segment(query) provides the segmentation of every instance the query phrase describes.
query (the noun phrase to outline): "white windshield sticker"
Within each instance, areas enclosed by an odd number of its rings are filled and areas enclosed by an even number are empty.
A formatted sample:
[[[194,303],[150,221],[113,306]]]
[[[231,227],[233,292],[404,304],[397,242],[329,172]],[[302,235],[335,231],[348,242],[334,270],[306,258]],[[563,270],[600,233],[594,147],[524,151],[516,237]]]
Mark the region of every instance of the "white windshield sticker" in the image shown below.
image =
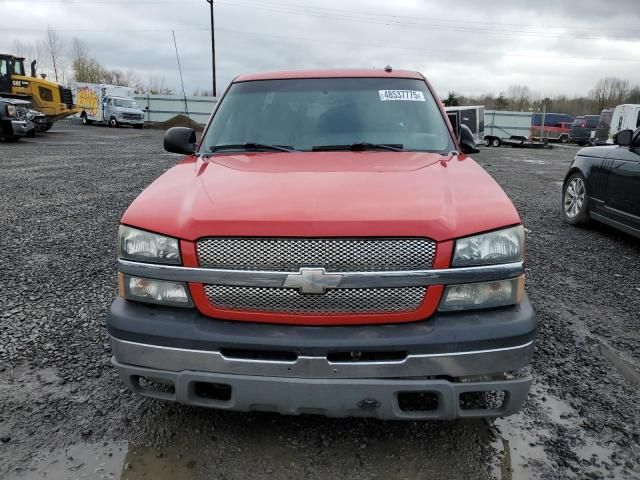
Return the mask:
[[[423,92],[419,91],[409,90],[379,90],[380,101],[416,101],[425,102],[425,98]]]

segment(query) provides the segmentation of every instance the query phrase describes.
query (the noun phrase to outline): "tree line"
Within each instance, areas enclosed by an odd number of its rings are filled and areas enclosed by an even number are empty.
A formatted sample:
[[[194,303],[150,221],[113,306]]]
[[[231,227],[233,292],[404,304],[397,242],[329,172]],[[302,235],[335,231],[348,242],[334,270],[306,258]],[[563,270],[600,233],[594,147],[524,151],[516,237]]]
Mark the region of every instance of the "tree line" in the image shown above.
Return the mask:
[[[46,31],[43,39],[32,44],[26,44],[19,40],[14,41],[14,55],[27,59],[27,64],[34,60],[38,60],[38,69],[48,71],[49,76],[57,82],[68,84],[72,82],[93,83],[101,83],[135,88],[136,93],[165,94],[172,94],[173,90],[167,84],[164,76],[150,75],[144,81],[132,70],[123,70],[104,67],[91,53],[85,42],[75,37],[69,42],[60,35],[56,30],[50,28]]]
[[[442,101],[447,106],[470,105],[483,105],[488,109],[522,111],[540,111],[545,103],[547,112],[564,113],[574,115],[599,114],[604,109],[626,103],[640,104],[640,85],[631,86],[630,81],[616,77],[605,77],[599,79],[587,95],[570,96],[564,95],[558,95],[551,97],[544,97],[527,86],[523,85],[511,85],[506,92],[501,92],[497,95],[489,94],[478,96],[468,96],[460,95],[453,91],[449,91],[447,97]]]

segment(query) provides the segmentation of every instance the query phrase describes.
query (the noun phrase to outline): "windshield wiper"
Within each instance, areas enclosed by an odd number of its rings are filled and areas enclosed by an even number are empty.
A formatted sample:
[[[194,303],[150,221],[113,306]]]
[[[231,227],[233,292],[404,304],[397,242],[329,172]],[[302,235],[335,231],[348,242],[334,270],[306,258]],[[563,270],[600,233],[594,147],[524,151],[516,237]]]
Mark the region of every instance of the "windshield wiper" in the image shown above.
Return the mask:
[[[403,144],[382,144],[363,142],[359,142],[355,143],[342,145],[320,145],[312,147],[312,151],[336,151],[341,150],[360,151],[381,149],[395,151],[403,151]]]
[[[293,146],[279,145],[273,145],[251,142],[240,144],[227,144],[211,146],[209,149],[210,152],[215,152],[225,150],[231,150],[238,149],[250,151],[259,151],[263,150],[274,151],[289,152],[294,151]]]

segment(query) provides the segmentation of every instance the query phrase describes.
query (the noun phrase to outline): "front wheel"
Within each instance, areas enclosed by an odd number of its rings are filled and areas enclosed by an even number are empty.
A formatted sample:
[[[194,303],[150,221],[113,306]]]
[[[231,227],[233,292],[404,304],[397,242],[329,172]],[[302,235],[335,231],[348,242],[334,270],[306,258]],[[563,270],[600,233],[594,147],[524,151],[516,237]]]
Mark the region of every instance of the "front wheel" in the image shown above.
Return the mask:
[[[494,147],[500,147],[501,145],[501,139],[497,137],[494,137],[491,141],[491,145]]]
[[[565,135],[564,135],[560,137],[560,142],[564,144],[568,143],[569,141],[569,137]]]
[[[587,224],[589,221],[587,192],[585,179],[581,173],[575,172],[566,180],[563,190],[563,214],[566,221],[572,225]]]
[[[118,123],[115,117],[111,117],[109,121],[109,126],[113,128],[114,128],[118,127]]]

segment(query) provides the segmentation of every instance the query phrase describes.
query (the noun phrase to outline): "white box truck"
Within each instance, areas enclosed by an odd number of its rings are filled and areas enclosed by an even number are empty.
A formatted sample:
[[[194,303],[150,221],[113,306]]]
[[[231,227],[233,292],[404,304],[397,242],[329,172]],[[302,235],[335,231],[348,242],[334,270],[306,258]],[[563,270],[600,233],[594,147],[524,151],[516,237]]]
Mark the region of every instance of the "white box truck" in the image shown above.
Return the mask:
[[[130,125],[136,128],[143,128],[145,113],[139,108],[134,99],[134,88],[102,84],[78,83],[72,88],[75,103],[79,109],[79,115],[83,124],[102,123],[114,127],[122,125]]]
[[[627,129],[635,130],[636,128],[640,128],[640,104],[623,104],[615,107],[611,120],[610,128],[607,143],[613,143],[613,138],[617,132]]]

